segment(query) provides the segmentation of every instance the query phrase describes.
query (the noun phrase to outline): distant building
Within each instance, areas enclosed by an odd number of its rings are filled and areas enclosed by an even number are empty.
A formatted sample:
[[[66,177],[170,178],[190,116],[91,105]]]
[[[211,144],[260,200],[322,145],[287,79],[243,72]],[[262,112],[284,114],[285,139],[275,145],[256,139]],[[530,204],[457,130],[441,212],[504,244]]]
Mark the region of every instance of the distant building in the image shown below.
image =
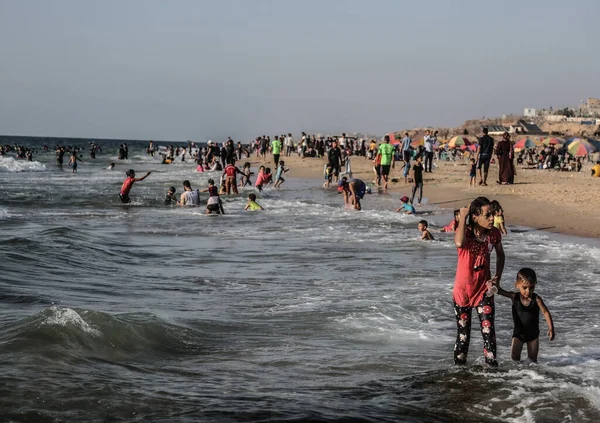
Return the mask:
[[[527,117],[535,117],[536,115],[536,109],[530,108],[525,108],[524,111],[524,116]]]
[[[532,122],[528,122],[524,120],[519,120],[515,125],[511,125],[511,132],[518,134],[535,135],[543,135],[548,134],[542,130],[539,126]]]
[[[600,115],[600,99],[596,98],[588,98],[585,105],[587,110],[588,114],[593,115]]]
[[[488,134],[492,136],[497,135],[501,135],[505,132],[510,132],[510,128],[500,125],[488,125],[486,126],[482,126],[482,129],[487,127],[488,131]]]

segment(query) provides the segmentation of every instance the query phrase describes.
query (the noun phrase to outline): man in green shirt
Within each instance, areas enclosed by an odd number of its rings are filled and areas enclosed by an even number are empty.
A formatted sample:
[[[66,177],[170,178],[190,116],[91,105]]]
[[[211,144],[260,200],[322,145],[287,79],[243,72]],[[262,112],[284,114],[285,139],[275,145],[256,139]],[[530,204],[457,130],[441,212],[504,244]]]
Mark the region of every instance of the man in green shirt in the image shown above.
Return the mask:
[[[387,134],[384,139],[384,143],[380,145],[378,150],[378,154],[381,154],[380,173],[384,181],[384,190],[387,190],[388,180],[388,176],[390,172],[390,166],[392,169],[395,165],[395,160],[394,147],[390,143],[390,139]]]
[[[271,149],[273,156],[273,157],[276,169],[277,168],[279,161],[280,154],[282,146],[282,143],[278,136],[275,136],[273,141],[271,143]]]

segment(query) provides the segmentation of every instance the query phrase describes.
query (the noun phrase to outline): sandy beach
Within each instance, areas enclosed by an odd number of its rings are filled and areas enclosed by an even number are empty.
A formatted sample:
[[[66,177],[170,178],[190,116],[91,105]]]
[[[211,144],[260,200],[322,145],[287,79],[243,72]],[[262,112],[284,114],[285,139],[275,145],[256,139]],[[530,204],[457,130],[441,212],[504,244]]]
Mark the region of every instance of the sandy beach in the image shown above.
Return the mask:
[[[499,201],[504,208],[507,226],[517,225],[566,234],[588,237],[600,237],[600,199],[598,195],[600,179],[590,177],[589,163],[584,166],[581,172],[563,172],[547,170],[517,168],[517,174],[514,185],[499,185],[495,183],[498,173],[497,163],[491,165],[487,186],[469,187],[469,173],[467,161],[448,162],[434,161],[437,166],[431,174],[424,174],[424,199],[429,203],[444,208],[453,209],[468,205],[469,201],[478,196],[485,196]],[[289,176],[311,178],[323,180],[323,169],[326,159],[312,158],[301,158],[294,155],[283,158],[290,169]],[[375,179],[371,161],[363,157],[353,156],[351,160],[353,175],[367,182],[371,182]],[[388,192],[406,195],[411,195],[411,184],[404,184],[400,165],[391,171],[390,179],[397,178],[400,182],[389,184]],[[253,166],[262,164],[252,157]],[[272,158],[268,156],[268,164],[272,164]]]

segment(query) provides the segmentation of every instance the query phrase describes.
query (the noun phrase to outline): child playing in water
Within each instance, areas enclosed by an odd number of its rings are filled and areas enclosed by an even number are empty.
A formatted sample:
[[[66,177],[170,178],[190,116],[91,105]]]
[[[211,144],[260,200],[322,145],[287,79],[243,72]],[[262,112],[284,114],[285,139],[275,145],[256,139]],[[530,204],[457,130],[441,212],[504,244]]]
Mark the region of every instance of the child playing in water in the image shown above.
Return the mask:
[[[123,204],[124,203],[128,203],[131,201],[129,197],[129,193],[134,183],[141,181],[148,177],[151,173],[149,170],[143,177],[139,178],[135,178],[135,172],[133,169],[129,169],[126,173],[127,178],[123,183],[120,192],[119,196]]]
[[[461,210],[458,209],[454,210],[454,218],[452,222],[446,226],[442,228],[441,232],[455,232],[458,225],[460,215],[460,211]]]
[[[333,171],[333,166],[332,164],[328,162],[325,166],[324,170],[324,174],[325,182],[323,185],[324,188],[329,188],[331,183],[332,183]]]
[[[248,197],[248,202],[244,209],[245,210],[255,211],[256,210],[264,210],[264,208],[257,203],[256,202],[256,196],[254,193],[250,193]]]
[[[217,214],[225,214],[224,211],[221,200],[219,196],[218,188],[216,187],[213,179],[208,179],[208,188],[200,192],[209,192],[209,197],[207,201],[207,205],[206,214],[216,213]]]
[[[289,168],[286,169],[284,166],[285,165],[284,161],[279,161],[275,176],[275,181],[274,188],[277,188],[281,186],[281,184],[285,182],[285,179],[282,177],[283,173],[289,172]]]
[[[259,191],[262,191],[264,185],[268,184],[271,178],[270,169],[270,168],[265,169],[265,167],[264,166],[260,166],[256,181],[255,186]]]
[[[251,169],[251,165],[250,162],[245,162],[243,166],[242,172],[242,176],[240,186],[243,187],[248,186],[252,186],[252,183],[250,179],[250,176],[254,174],[254,172],[251,172],[250,167]]]
[[[494,199],[491,203],[493,214],[494,212],[494,227],[495,227],[500,230],[502,234],[506,234],[508,233],[505,225],[503,213],[503,210],[499,202],[495,200]]]
[[[418,228],[421,233],[422,233],[421,240],[434,240],[434,238],[432,234],[428,231],[428,222],[425,220],[421,220],[418,224]]]
[[[511,358],[516,361],[520,361],[523,344],[527,344],[527,350],[528,358],[533,362],[537,362],[537,358],[539,347],[539,312],[542,311],[548,326],[547,334],[550,340],[554,340],[555,336],[553,321],[550,313],[543,301],[541,297],[534,293],[535,287],[537,283],[537,279],[535,271],[529,268],[522,268],[518,273],[515,285],[519,292],[510,292],[505,290],[498,285],[497,279],[492,279],[488,284],[489,287],[496,286],[499,294],[512,300],[512,309],[514,328],[511,349]]]
[[[415,214],[415,210],[413,206],[409,203],[409,199],[407,196],[403,196],[400,200],[402,204],[401,203],[401,207],[396,210],[396,212],[404,211],[405,214]]]
[[[72,173],[77,173],[77,160],[83,161],[80,156],[78,158],[76,150],[73,150],[69,160],[68,165],[71,165],[72,167]]]
[[[470,161],[470,186],[476,186],[476,166],[477,168],[476,160],[473,158],[471,158]]]
[[[171,205],[172,202],[175,202],[177,205],[179,202],[175,195],[176,189],[175,187],[171,186],[168,191],[165,198],[165,205]]]

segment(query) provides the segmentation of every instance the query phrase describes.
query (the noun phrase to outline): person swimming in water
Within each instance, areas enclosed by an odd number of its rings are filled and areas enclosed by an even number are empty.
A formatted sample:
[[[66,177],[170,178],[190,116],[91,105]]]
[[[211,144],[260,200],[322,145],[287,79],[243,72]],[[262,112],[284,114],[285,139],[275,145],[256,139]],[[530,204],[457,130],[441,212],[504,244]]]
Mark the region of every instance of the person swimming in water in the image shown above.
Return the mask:
[[[135,172],[133,169],[129,169],[126,173],[127,178],[125,180],[122,185],[119,196],[123,204],[124,203],[130,203],[131,201],[129,197],[129,193],[134,183],[141,181],[148,177],[151,173],[149,170],[143,177],[139,178],[135,178]]]
[[[171,205],[173,202],[177,204],[179,203],[179,201],[176,197],[175,195],[176,189],[174,186],[171,186],[168,191],[165,198],[165,205]]]
[[[264,208],[256,202],[256,194],[252,193],[248,195],[248,202],[245,207],[244,210],[248,210],[252,211],[259,210],[264,210]]]

